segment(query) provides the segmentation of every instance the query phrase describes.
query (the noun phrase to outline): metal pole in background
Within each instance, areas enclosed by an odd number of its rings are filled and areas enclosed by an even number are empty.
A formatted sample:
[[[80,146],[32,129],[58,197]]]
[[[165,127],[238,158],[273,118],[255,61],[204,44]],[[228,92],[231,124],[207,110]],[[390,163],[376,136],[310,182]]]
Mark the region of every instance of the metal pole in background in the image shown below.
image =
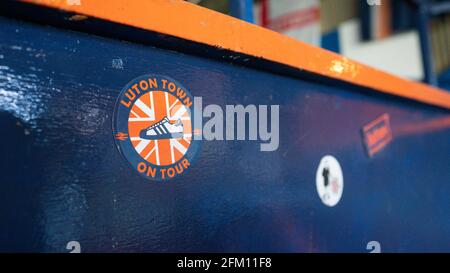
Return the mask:
[[[230,10],[231,15],[242,20],[252,23],[254,22],[253,15],[253,0],[229,0]]]
[[[425,82],[431,85],[437,86],[437,79],[436,75],[434,71],[434,66],[433,57],[429,32],[429,27],[428,25],[430,17],[430,12],[429,8],[428,1],[417,1],[417,26],[419,34],[421,48],[423,68],[424,72],[424,82]]]

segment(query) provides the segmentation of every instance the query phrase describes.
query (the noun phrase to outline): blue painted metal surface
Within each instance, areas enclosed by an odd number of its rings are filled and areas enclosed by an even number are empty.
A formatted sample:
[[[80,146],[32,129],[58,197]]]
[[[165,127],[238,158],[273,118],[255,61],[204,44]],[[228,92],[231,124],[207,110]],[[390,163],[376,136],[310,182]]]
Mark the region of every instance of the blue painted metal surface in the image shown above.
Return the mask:
[[[439,76],[439,80],[438,82],[440,87],[444,89],[450,90],[450,69],[446,69],[448,70],[444,70]]]
[[[352,88],[310,81],[257,70],[226,62],[60,29],[0,18],[0,125],[2,130],[0,145],[0,251],[68,252],[65,245],[70,241],[79,241],[82,251],[132,252],[215,251],[257,252],[365,252],[368,241],[379,241],[383,252],[412,251],[450,251],[450,189],[449,180],[450,144],[449,111]],[[148,181],[133,170],[116,149],[112,135],[112,116],[115,102],[122,88],[133,78],[148,73],[166,75],[182,83],[195,96],[203,96],[203,104],[280,104],[280,148],[274,152],[259,152],[259,143],[252,141],[204,141],[196,162],[189,173],[166,183]],[[329,153],[338,159],[344,172],[345,188],[340,204],[331,208],[322,204],[315,187],[315,172],[321,158]],[[390,116],[394,141],[373,157],[367,157],[360,130],[363,126],[385,113]]]
[[[332,30],[322,35],[321,40],[321,47],[328,50],[338,53],[341,51],[339,41],[339,34],[338,30]]]
[[[230,7],[230,13],[235,17],[251,23],[255,22],[254,21],[253,12],[253,0],[231,0],[229,1]]]

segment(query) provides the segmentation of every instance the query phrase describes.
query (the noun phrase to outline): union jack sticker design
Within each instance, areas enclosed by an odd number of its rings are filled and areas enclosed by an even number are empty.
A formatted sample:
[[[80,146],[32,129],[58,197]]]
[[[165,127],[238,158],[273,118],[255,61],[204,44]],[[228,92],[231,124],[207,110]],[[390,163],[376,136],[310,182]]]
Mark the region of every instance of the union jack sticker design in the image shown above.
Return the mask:
[[[144,75],[133,80],[124,87],[116,103],[113,121],[114,126],[113,132],[116,143],[119,150],[137,172],[146,178],[159,181],[173,178],[185,172],[190,168],[199,147],[199,141],[193,141],[193,98],[186,88],[176,81],[168,77],[157,75]]]

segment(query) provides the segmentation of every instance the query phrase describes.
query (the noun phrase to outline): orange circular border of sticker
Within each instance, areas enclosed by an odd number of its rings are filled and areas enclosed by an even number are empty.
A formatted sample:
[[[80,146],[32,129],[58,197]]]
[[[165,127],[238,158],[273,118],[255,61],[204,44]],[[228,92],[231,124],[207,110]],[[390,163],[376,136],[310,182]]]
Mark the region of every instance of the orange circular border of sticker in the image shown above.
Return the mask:
[[[325,155],[321,160],[317,169],[316,176],[316,186],[317,192],[323,204],[327,206],[332,207],[338,204],[342,196],[344,187],[344,180],[341,166],[340,165],[336,158],[330,155]]]
[[[195,141],[193,135],[193,124],[194,116],[193,105],[194,101],[192,96],[188,90],[175,80],[165,76],[148,74],[134,79],[123,88],[117,100],[113,117],[113,132],[117,148],[137,172],[147,179],[160,181],[170,179],[185,173],[190,167],[199,149],[200,141]]]

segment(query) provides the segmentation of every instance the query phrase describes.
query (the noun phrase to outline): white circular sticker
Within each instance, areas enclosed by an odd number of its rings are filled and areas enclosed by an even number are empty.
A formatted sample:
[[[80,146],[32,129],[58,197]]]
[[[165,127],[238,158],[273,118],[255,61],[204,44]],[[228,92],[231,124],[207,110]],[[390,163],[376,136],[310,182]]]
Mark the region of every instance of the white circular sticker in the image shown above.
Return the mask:
[[[324,204],[331,207],[335,206],[340,200],[343,192],[344,182],[341,166],[340,165],[336,158],[330,155],[325,155],[321,160],[318,168],[316,174],[316,186],[318,194]]]

